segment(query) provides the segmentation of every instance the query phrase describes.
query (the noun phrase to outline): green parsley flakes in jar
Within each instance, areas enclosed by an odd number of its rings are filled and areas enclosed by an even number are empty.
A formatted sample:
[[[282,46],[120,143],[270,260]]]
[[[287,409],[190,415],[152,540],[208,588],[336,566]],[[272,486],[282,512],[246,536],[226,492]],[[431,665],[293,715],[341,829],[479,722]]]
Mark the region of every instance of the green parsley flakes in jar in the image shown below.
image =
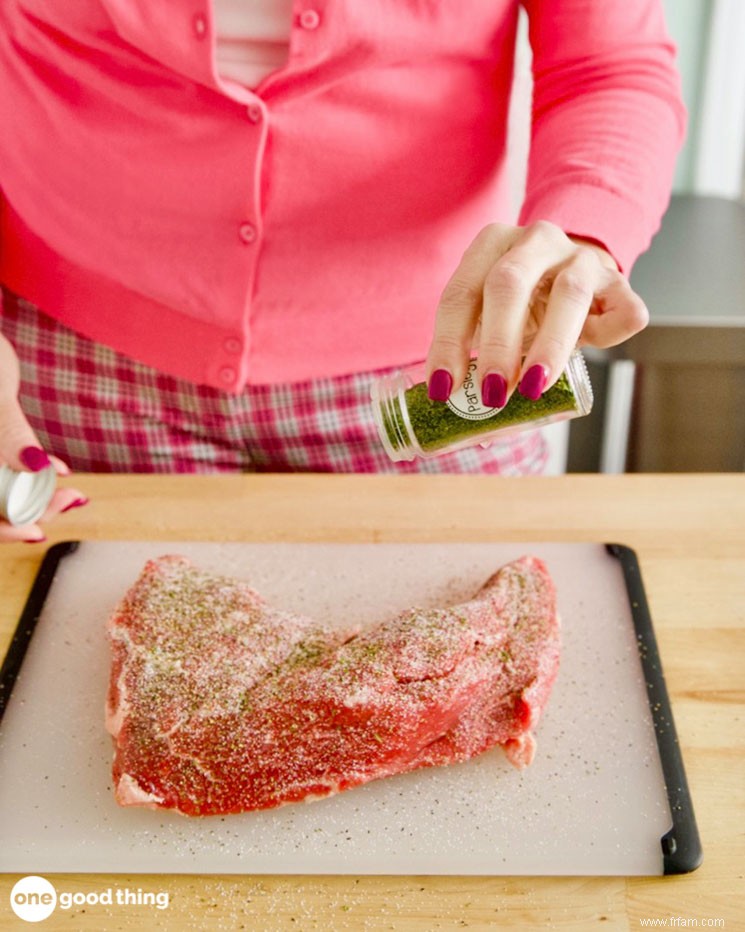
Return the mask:
[[[483,406],[475,378],[476,360],[472,358],[465,381],[446,402],[432,401],[428,396],[424,362],[382,377],[373,384],[371,394],[373,413],[382,445],[392,462],[413,461],[416,457],[429,458],[478,444],[486,444],[499,437],[588,414],[592,408],[593,394],[584,359],[580,351],[574,350],[566,367],[554,385],[533,402],[515,391],[502,409]]]

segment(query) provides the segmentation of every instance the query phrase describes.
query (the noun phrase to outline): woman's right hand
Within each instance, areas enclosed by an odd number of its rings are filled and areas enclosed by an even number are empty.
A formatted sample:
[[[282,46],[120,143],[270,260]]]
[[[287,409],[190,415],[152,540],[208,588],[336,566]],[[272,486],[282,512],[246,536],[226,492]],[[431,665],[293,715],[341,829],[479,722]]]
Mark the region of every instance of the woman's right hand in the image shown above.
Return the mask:
[[[20,376],[18,359],[12,346],[4,336],[0,333],[0,465],[6,465],[15,470],[25,470],[36,472],[52,464],[60,477],[70,475],[70,469],[62,460],[46,454],[21,409],[18,399]],[[87,504],[87,498],[77,489],[66,488],[56,490],[48,508],[38,523],[21,526],[14,526],[0,518],[0,542],[15,541],[38,542],[46,539],[40,524],[47,522],[61,512]]]

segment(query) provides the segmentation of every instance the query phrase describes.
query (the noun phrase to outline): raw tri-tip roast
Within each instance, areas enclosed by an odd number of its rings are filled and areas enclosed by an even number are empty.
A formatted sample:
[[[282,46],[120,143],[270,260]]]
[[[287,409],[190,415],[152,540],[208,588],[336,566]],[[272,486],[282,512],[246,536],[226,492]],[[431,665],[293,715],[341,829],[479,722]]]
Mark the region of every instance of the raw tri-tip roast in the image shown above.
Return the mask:
[[[245,582],[201,570],[185,557],[167,556],[149,561],[110,619],[109,634],[113,653],[106,722],[115,742],[113,777],[118,803],[177,810],[188,815],[227,814],[327,796],[379,778],[419,768],[460,762],[499,744],[516,766],[529,765],[534,752],[533,730],[546,703],[558,669],[560,646],[555,590],[545,565],[535,557],[524,557],[504,566],[467,602],[446,608],[410,609],[365,630],[336,628],[272,607]]]

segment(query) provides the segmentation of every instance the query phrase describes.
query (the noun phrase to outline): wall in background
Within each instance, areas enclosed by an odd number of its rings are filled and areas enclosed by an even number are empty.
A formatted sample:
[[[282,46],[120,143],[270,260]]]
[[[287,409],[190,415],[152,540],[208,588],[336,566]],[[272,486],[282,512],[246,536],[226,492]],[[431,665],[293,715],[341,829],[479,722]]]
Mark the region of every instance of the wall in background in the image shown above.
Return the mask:
[[[681,72],[682,89],[689,115],[688,135],[684,147],[679,156],[674,182],[674,191],[679,192],[691,192],[694,186],[696,145],[700,123],[700,108],[710,23],[712,15],[712,0],[664,0],[665,14],[669,31],[678,48],[678,66]]]
[[[669,30],[678,47],[678,64],[681,72],[683,92],[689,112],[689,130],[685,146],[679,158],[674,185],[675,192],[720,196],[732,199],[745,197],[745,55],[745,3],[741,0],[663,0]]]

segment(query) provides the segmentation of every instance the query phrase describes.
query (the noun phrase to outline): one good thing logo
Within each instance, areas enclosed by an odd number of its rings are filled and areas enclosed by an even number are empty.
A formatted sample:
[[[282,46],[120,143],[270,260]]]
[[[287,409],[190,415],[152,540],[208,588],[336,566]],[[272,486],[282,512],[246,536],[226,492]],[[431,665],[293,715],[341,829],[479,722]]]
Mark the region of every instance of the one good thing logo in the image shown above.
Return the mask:
[[[161,910],[169,907],[169,893],[164,891],[154,892],[124,888],[108,888],[100,892],[64,891],[57,892],[54,886],[45,878],[30,874],[18,881],[14,886],[10,895],[10,906],[17,917],[28,922],[39,922],[49,917],[56,907],[62,910],[70,909],[74,906],[94,906],[99,904],[105,906],[152,906]]]
[[[13,911],[19,918],[28,922],[39,922],[49,917],[54,910],[57,903],[57,894],[53,885],[43,877],[32,875],[23,878],[14,885],[10,895],[10,901]]]

